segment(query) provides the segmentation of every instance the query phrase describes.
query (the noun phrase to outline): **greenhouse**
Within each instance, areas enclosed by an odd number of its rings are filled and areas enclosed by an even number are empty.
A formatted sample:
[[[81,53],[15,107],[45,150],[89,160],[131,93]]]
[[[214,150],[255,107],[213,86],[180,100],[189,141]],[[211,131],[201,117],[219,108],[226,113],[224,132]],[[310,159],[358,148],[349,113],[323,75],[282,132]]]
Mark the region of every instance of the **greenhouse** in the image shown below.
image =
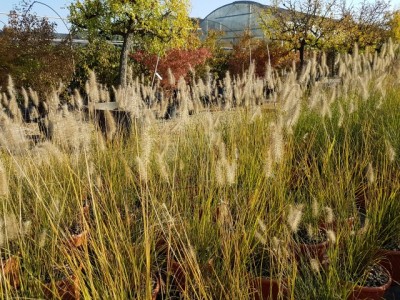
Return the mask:
[[[203,35],[206,36],[210,30],[223,31],[222,44],[228,45],[234,43],[237,38],[247,31],[249,31],[254,38],[263,38],[264,36],[261,28],[259,24],[259,13],[268,6],[252,1],[235,1],[235,2],[225,5],[216,9],[203,19],[200,23],[200,25]]]

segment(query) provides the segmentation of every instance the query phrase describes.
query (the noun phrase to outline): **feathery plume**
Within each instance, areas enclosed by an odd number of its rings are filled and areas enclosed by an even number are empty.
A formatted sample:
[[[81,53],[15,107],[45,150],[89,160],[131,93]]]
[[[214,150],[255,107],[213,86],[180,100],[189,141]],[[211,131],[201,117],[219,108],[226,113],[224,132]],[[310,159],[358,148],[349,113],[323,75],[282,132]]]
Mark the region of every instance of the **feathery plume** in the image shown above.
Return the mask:
[[[387,157],[388,158],[390,162],[394,162],[396,155],[396,153],[392,145],[389,140],[385,140],[386,149],[386,153]]]
[[[33,90],[29,87],[28,89],[29,95],[35,107],[38,107],[39,105],[39,97],[37,92]]]
[[[317,200],[315,198],[312,203],[312,213],[313,217],[318,218],[320,212],[319,208],[319,204]]]
[[[324,208],[325,212],[325,222],[328,224],[332,224],[334,220],[334,216],[333,209],[331,207],[327,206]]]
[[[21,92],[23,99],[23,105],[24,109],[28,109],[29,103],[29,97],[27,92],[25,88],[23,87],[21,88]]]
[[[221,200],[218,206],[218,218],[217,220],[219,225],[225,229],[228,229],[232,227],[233,223],[232,215],[229,207],[228,203],[222,200]]]
[[[264,173],[267,179],[273,177],[274,173],[273,172],[273,164],[272,153],[271,149],[268,149],[265,161],[264,168]]]
[[[225,180],[224,168],[224,164],[222,160],[218,160],[215,168],[215,173],[217,184],[222,187],[223,186],[224,186],[226,181]]]
[[[233,185],[236,181],[236,172],[237,166],[236,161],[233,161],[230,165],[227,161],[225,165],[226,173],[226,178],[228,185]]]
[[[14,213],[8,213],[10,214],[6,214],[2,220],[0,220],[0,230],[3,235],[4,235],[5,239],[9,241],[18,238],[18,237],[20,233],[20,229],[19,222],[17,218]]]
[[[83,106],[83,101],[80,93],[76,88],[74,91],[74,104],[75,106],[78,110],[82,110]]]
[[[264,222],[259,218],[258,217],[257,222],[261,230],[264,234],[267,233],[267,228]]]
[[[329,229],[329,230],[326,231],[326,233],[328,240],[330,243],[335,244],[336,242],[336,236],[334,231]]]
[[[39,248],[43,248],[45,246],[47,237],[47,230],[45,229],[43,229],[39,236],[38,243]]]
[[[338,126],[340,128],[342,127],[344,119],[344,111],[343,107],[341,103],[339,103],[338,106],[339,111]]]
[[[313,237],[315,236],[315,231],[312,225],[313,224],[307,224],[307,228],[305,229],[307,229],[307,233],[308,237],[312,238]]]
[[[298,229],[302,217],[303,211],[303,205],[298,205],[296,206],[290,205],[289,208],[288,218],[287,221],[292,232],[296,233]]]
[[[8,196],[9,192],[9,184],[7,175],[3,164],[1,160],[0,161],[0,196]]]
[[[255,237],[264,245],[268,244],[267,243],[267,241],[263,234],[261,233],[257,230],[255,232]]]
[[[168,182],[169,178],[168,166],[167,165],[165,161],[164,156],[162,153],[158,153],[157,156],[157,161],[160,173],[161,178],[166,182]]]
[[[136,162],[138,169],[141,181],[146,182],[148,181],[148,175],[147,164],[140,158],[142,157],[137,156],[136,158]]]
[[[375,179],[374,169],[373,168],[372,163],[369,163],[367,169],[367,174],[366,172],[367,179],[370,184],[374,183]]]
[[[168,81],[171,86],[175,86],[176,82],[175,76],[173,74],[170,68],[168,68],[168,74],[167,72],[168,77]]]
[[[97,103],[100,99],[99,93],[96,76],[94,72],[90,70],[89,75],[89,79],[87,83],[85,88],[91,102]]]
[[[319,274],[320,272],[320,263],[317,259],[313,258],[311,258],[310,261],[311,270],[314,271],[314,272]]]
[[[270,136],[271,144],[272,154],[274,161],[278,163],[282,160],[283,156],[284,148],[284,143],[282,130],[282,126],[278,124],[272,123],[271,122],[270,130],[271,138]]]
[[[117,128],[115,120],[113,116],[109,110],[104,110],[105,127],[106,135],[107,140],[111,141],[114,137],[117,131]]]

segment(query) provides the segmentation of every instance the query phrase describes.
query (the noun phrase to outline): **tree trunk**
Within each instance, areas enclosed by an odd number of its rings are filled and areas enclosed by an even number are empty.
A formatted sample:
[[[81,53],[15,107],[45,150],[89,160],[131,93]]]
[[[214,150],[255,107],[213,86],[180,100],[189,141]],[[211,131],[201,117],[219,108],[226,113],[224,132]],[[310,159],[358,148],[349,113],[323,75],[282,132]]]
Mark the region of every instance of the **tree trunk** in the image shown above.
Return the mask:
[[[119,75],[119,83],[121,87],[125,87],[127,83],[127,77],[128,59],[129,49],[130,51],[132,40],[132,36],[129,32],[123,36],[123,43],[120,56]]]
[[[300,70],[299,71],[300,75],[303,70],[304,64],[304,60],[305,44],[306,46],[305,40],[301,40],[300,47],[299,46],[300,62]]]

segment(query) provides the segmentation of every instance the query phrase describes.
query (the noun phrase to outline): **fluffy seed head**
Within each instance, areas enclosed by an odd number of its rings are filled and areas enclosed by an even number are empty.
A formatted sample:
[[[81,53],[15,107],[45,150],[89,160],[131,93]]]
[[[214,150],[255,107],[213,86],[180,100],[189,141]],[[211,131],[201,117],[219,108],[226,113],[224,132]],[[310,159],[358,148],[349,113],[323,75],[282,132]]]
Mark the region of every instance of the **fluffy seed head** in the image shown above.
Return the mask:
[[[168,182],[169,178],[168,166],[167,165],[165,162],[165,161],[164,157],[162,153],[158,153],[157,156],[157,161],[159,168],[161,178],[166,182]]]
[[[224,164],[222,161],[223,160],[218,160],[218,161],[215,168],[215,173],[217,184],[220,186],[224,186],[225,184]]]
[[[371,184],[374,183],[375,179],[374,169],[373,168],[372,163],[369,163],[367,169],[367,174],[366,174],[368,182]]]
[[[230,164],[227,161],[226,164],[225,168],[226,170],[226,176],[227,182],[230,186],[231,185],[235,184],[236,180],[236,173],[237,165],[235,161]]]
[[[312,225],[313,224],[307,224],[307,233],[309,237],[314,237],[315,235],[315,231]]]
[[[327,230],[326,232],[329,243],[330,241],[333,244],[337,243],[336,242],[336,236],[334,231],[332,230]]]
[[[303,205],[298,205],[296,206],[290,205],[289,208],[288,218],[287,221],[292,232],[296,233],[298,229],[302,217],[303,211]]]
[[[320,264],[318,260],[314,258],[311,258],[310,261],[311,270],[315,272],[316,273],[320,273]]]
[[[265,239],[264,235],[257,230],[256,232],[255,230],[255,236],[258,240],[260,242],[264,245],[265,245],[267,244],[267,240]]]
[[[258,218],[257,221],[258,224],[260,228],[263,233],[267,233],[267,228],[265,224],[262,220]]]
[[[6,171],[3,164],[1,160],[0,161],[0,196],[8,196],[9,192],[9,186],[8,177],[6,173]]]
[[[334,220],[334,215],[333,211],[331,207],[326,206],[324,209],[325,211],[325,222],[328,224],[332,224],[332,223]]]
[[[266,178],[269,178],[273,177],[273,162],[271,149],[268,149],[265,161],[264,167],[264,171]]]
[[[317,218],[319,215],[319,204],[317,200],[315,198],[312,203],[312,213],[313,217]]]
[[[137,158],[136,156],[136,161],[140,177],[141,181],[146,182],[148,181],[148,177],[147,164],[138,156]]]
[[[392,145],[389,140],[387,140],[385,141],[386,149],[386,153],[387,157],[390,162],[394,162],[396,155],[396,153]]]

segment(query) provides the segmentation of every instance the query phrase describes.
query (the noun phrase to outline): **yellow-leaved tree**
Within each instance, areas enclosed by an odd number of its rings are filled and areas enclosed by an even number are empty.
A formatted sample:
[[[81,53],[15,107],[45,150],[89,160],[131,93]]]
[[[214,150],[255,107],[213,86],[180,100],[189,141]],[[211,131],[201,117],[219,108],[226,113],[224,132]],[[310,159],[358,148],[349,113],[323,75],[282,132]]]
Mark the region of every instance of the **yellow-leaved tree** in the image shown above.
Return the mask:
[[[272,6],[265,9],[260,17],[261,25],[266,36],[269,40],[283,42],[287,44],[290,48],[299,52],[300,70],[304,67],[304,56],[306,49],[322,48],[333,39],[335,38],[336,32],[340,22],[341,8],[341,2],[338,0],[274,0]]]
[[[396,41],[400,41],[400,10],[398,10],[394,12],[390,21],[391,37]]]
[[[161,54],[168,49],[172,47],[178,47],[185,42],[193,27],[193,25],[188,15],[189,2],[186,0],[165,0],[161,1],[155,0],[78,0],[70,5],[70,15],[69,19],[75,31],[85,32],[88,36],[89,42],[92,37],[100,38],[111,39],[117,36],[121,38],[123,42],[120,54],[119,77],[119,85],[126,86],[127,76],[128,54],[132,47]]]

